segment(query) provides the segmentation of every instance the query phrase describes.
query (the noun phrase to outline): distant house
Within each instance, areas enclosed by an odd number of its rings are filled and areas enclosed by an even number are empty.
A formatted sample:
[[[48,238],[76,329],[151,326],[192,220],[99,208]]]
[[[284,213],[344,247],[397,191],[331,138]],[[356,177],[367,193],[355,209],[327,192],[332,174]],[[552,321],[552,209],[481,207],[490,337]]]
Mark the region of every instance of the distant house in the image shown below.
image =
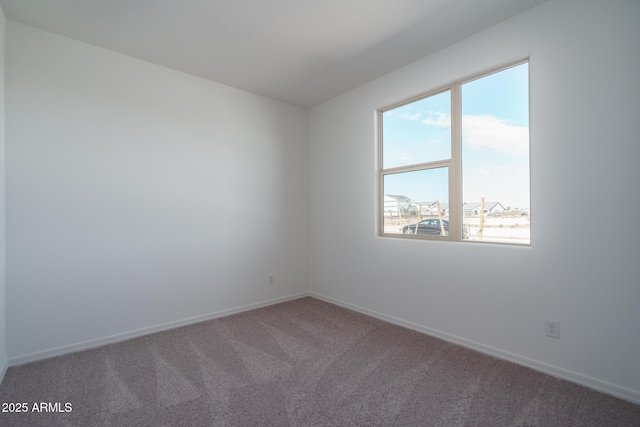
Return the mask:
[[[474,202],[472,203],[464,203],[463,208],[463,212],[464,216],[477,216],[480,214],[481,206],[481,202]],[[506,210],[499,202],[484,202],[484,214],[503,212]]]
[[[417,208],[415,206],[412,202],[410,198],[400,195],[385,195],[384,198],[384,209],[383,209],[385,217],[397,217],[401,215],[405,215],[414,214],[417,212]]]
[[[425,201],[423,202],[415,202],[415,205],[417,205],[420,213],[423,216],[438,216],[438,201]],[[440,202],[440,208],[441,214],[448,215],[448,203]]]
[[[384,196],[384,217],[396,217],[400,215],[404,216],[409,215],[434,216],[438,216],[438,201],[430,201],[414,202],[408,197],[401,195],[392,195],[388,194]],[[441,213],[444,215],[448,215],[448,203],[442,202],[441,201],[440,206]]]

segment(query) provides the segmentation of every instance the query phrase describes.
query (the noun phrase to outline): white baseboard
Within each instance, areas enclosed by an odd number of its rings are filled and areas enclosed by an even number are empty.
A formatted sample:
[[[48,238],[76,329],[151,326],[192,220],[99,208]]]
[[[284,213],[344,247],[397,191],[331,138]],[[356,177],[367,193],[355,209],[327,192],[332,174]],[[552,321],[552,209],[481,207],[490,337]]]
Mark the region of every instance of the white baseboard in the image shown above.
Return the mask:
[[[243,312],[291,300],[302,298],[311,295],[307,292],[269,300],[197,316],[140,329],[73,344],[63,346],[10,359],[2,372],[3,376],[7,367],[19,365],[35,361],[94,348],[154,333],[172,329],[192,324]]]
[[[411,322],[339,300],[311,292],[309,295],[315,298],[395,324],[456,344],[505,360],[521,365],[546,374],[575,383],[580,385],[640,405],[640,392],[622,387],[587,376],[512,353],[440,331]]]

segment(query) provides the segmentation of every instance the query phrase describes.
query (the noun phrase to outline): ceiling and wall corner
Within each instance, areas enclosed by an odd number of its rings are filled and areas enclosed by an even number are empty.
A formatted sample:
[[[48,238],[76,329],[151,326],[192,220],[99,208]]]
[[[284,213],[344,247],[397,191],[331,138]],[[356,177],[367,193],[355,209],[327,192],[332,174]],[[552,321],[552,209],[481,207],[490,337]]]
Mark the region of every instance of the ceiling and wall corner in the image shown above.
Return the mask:
[[[545,0],[393,0],[346,1],[342,0],[219,0],[213,1],[191,0],[174,1],[126,0],[99,1],[71,0],[1,0],[0,4],[9,20],[22,23],[214,81],[303,107],[311,107],[440,49],[543,2]]]

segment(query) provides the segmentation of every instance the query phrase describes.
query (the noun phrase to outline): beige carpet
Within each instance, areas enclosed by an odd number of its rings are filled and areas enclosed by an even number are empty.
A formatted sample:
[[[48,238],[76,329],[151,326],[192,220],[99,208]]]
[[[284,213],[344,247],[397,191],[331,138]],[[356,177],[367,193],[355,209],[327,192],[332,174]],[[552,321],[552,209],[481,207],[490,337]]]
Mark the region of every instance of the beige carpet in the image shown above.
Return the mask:
[[[27,413],[0,413],[0,426],[432,426],[640,426],[640,407],[606,395],[400,327],[311,298],[305,298],[74,354],[62,356],[9,369],[0,388],[0,403],[27,403]],[[34,406],[56,412],[34,412]]]

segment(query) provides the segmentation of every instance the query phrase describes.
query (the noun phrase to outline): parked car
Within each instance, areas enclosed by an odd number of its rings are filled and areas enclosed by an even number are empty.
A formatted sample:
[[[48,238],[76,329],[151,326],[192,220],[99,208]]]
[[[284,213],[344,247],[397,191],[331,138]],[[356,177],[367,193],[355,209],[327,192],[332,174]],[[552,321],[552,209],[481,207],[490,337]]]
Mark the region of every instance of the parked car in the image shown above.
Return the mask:
[[[403,234],[433,235],[440,236],[442,232],[439,219],[425,219],[416,224],[405,225],[403,228]],[[448,235],[449,231],[449,225],[448,220],[443,220],[444,230],[445,234],[443,235]],[[463,225],[463,238],[467,238],[467,227]],[[419,228],[416,234],[416,226]]]

